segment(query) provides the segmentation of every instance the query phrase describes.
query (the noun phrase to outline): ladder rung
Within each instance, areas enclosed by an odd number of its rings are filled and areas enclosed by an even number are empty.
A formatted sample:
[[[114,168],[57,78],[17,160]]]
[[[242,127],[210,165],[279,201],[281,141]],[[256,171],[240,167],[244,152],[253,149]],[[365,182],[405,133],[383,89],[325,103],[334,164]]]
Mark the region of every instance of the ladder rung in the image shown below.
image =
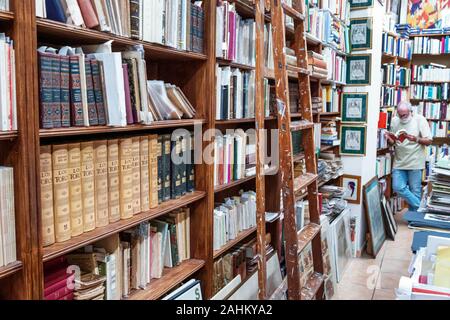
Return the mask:
[[[306,285],[305,286],[301,291],[301,299],[304,300],[313,300],[316,296],[319,290],[323,284],[324,282],[324,277],[322,274],[318,273],[314,273],[307,281]]]
[[[304,189],[305,189],[311,184],[317,181],[319,175],[315,174],[308,173],[294,179],[294,188],[296,194]]]
[[[298,234],[298,253],[300,254],[313,239],[318,235],[321,230],[321,226],[313,223],[311,223],[304,227]]]
[[[269,299],[270,300],[283,300],[284,296],[285,295],[288,288],[287,281],[287,277],[283,279],[283,280],[279,287],[277,288]]]
[[[295,122],[291,122],[291,131],[297,131],[306,130],[314,128],[314,123],[313,123],[309,121],[293,121]]]
[[[307,69],[301,68],[295,66],[289,65],[286,66],[286,67],[289,73],[289,71],[294,73],[306,75],[310,75],[310,73]]]
[[[285,3],[283,1],[282,6],[284,10],[284,13],[292,18],[297,20],[299,21],[303,21],[305,20],[305,16],[296,10],[289,6]]]

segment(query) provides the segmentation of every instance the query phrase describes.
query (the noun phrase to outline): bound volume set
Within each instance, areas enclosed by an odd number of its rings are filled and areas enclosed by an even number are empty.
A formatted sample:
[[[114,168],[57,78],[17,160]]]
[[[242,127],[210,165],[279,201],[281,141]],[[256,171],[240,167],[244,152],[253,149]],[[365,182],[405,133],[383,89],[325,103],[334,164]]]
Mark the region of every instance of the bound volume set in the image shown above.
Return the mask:
[[[192,161],[193,137],[174,137],[170,135],[155,135],[68,144],[42,146],[40,160],[41,178],[42,229],[44,246],[48,246],[56,242],[60,243],[82,234],[134,216],[140,213],[146,212],[169,200],[179,198],[194,190],[195,169]]]
[[[164,45],[178,49],[203,53],[204,23],[204,12],[201,6],[188,0],[78,0],[36,0],[36,16],[68,24],[111,33],[117,35]]]

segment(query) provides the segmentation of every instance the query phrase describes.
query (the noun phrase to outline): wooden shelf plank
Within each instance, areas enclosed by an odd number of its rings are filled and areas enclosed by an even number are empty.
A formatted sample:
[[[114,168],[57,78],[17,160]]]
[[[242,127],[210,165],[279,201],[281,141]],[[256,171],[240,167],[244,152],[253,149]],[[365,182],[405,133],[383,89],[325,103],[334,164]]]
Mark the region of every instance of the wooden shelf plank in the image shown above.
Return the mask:
[[[86,127],[78,128],[80,127],[63,128],[44,130],[45,129],[40,130],[40,138],[52,138],[66,136],[81,136],[94,134],[113,133],[135,132],[140,131],[162,129],[167,128],[186,127],[184,126],[204,125],[207,121],[203,119],[182,119],[184,120],[179,120],[159,121],[155,122],[150,125],[131,125],[124,127],[116,127],[100,126]]]
[[[19,261],[17,261],[15,262],[10,264],[6,266],[0,267],[0,279],[2,279],[10,276],[18,272],[23,269],[23,263]]]
[[[299,162],[301,160],[305,159],[305,155],[304,152],[299,153],[301,154],[295,155],[294,154],[293,161],[295,162]]]
[[[228,66],[245,70],[255,70],[255,68],[254,66],[237,63],[225,59],[219,58],[217,58],[217,63],[222,66]]]
[[[0,21],[13,21],[15,18],[15,16],[13,12],[5,11],[0,11]]]
[[[215,186],[214,191],[216,193],[221,192],[244,183],[256,179],[255,175],[250,177],[247,177],[230,183],[219,186]]]
[[[432,121],[439,122],[439,121],[446,122],[450,122],[450,119],[437,119],[427,118],[428,121]]]
[[[130,229],[143,222],[151,220],[166,214],[200,200],[206,196],[206,192],[197,191],[178,199],[169,201],[162,204],[156,208],[134,216],[130,219],[120,221],[109,225],[105,227],[96,229],[90,232],[85,233],[68,241],[61,243],[57,243],[47,247],[43,248],[43,258],[44,262],[48,261],[105,238],[111,235]]]
[[[291,131],[297,131],[306,130],[314,128],[314,123],[307,121],[293,121],[295,122],[291,122]]]
[[[305,16],[296,10],[285,3],[283,1],[282,5],[285,14],[298,21],[303,21],[305,18]]]
[[[294,185],[295,193],[297,193],[304,189],[305,189],[311,184],[318,180],[318,175],[309,173],[306,174],[302,175],[294,179]]]
[[[214,253],[213,258],[216,259],[226,252],[239,243],[256,232],[257,229],[258,228],[254,227],[252,228],[242,232],[233,240],[229,242],[221,248],[218,250],[214,251]]]
[[[145,290],[140,290],[133,292],[127,300],[156,300],[162,298],[179,284],[187,279],[202,268],[205,264],[205,261],[201,260],[192,259],[183,262],[179,266],[172,268],[166,268],[161,279],[153,279],[149,285]]]
[[[311,223],[304,227],[298,234],[298,253],[300,254],[312,240],[316,237],[321,230],[321,226],[316,224]]]
[[[0,141],[5,140],[12,140],[17,138],[18,136],[18,132],[16,131],[9,131],[7,132],[0,132]]]
[[[112,40],[114,41],[113,45],[117,45],[124,46],[140,44],[142,45],[147,54],[149,54],[153,60],[158,60],[162,61],[167,60],[190,61],[193,60],[204,61],[208,60],[205,54],[198,53],[187,51],[179,50],[161,45],[142,41],[95,30],[83,28],[41,18],[37,18],[37,27],[38,35],[43,35],[48,42],[52,36],[54,40],[64,41],[67,43],[67,39],[75,39],[79,42],[85,44],[88,42],[93,43],[100,43]]]

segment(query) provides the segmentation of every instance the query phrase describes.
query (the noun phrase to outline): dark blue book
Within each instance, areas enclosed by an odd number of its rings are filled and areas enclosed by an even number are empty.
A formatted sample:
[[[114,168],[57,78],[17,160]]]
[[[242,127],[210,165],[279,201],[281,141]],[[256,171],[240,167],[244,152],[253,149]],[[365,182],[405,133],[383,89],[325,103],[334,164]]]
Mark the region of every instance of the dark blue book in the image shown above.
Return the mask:
[[[65,15],[65,12],[60,0],[46,0],[46,4],[47,18],[51,20],[58,21],[64,23],[66,23],[67,19]]]

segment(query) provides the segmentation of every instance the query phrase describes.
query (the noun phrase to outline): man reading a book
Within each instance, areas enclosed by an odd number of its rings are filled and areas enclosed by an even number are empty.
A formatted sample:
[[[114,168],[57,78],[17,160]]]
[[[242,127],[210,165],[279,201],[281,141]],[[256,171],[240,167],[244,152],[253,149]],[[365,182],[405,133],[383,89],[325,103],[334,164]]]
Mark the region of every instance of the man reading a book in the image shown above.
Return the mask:
[[[420,205],[421,198],[423,169],[425,169],[426,156],[425,147],[431,145],[432,141],[431,131],[427,121],[422,115],[413,114],[411,103],[403,101],[397,106],[397,116],[393,118],[391,126],[391,132],[386,133],[386,138],[390,146],[395,146],[395,154],[393,170],[393,188],[396,193],[407,201],[411,211],[417,211]]]

